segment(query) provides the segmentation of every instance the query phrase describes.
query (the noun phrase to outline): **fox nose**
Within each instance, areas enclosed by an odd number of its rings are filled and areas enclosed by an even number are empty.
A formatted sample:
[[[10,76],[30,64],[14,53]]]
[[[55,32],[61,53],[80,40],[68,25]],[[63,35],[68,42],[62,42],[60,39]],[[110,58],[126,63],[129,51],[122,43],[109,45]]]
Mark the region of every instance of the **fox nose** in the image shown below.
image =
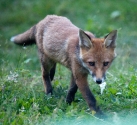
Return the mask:
[[[96,83],[101,84],[102,82],[102,80],[100,79],[96,79]]]

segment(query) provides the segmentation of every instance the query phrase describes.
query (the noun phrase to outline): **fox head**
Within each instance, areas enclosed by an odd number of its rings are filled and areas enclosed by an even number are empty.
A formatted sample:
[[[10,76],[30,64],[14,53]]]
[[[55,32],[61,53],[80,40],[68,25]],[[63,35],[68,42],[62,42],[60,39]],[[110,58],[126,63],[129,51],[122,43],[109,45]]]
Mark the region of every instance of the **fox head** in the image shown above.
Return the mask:
[[[116,56],[115,49],[116,45],[115,41],[116,41],[117,34],[117,30],[115,30],[113,31],[103,38],[90,38],[85,32],[80,29],[79,32],[79,37],[80,55],[80,59],[83,66],[83,67],[87,69],[90,75],[91,74],[93,78],[93,79],[96,83],[100,84],[104,81],[106,77],[105,75],[106,71],[110,66],[112,62]]]

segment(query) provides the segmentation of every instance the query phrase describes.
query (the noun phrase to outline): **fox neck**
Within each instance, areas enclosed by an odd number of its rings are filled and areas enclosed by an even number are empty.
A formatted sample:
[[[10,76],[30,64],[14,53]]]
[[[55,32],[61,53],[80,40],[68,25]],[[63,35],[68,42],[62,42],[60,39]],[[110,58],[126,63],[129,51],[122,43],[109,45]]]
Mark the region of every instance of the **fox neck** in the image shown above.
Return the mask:
[[[84,73],[88,74],[92,74],[92,71],[88,70],[88,69],[85,64],[82,60],[81,52],[80,47],[78,44],[76,47],[76,55],[78,63],[81,67],[81,72]]]

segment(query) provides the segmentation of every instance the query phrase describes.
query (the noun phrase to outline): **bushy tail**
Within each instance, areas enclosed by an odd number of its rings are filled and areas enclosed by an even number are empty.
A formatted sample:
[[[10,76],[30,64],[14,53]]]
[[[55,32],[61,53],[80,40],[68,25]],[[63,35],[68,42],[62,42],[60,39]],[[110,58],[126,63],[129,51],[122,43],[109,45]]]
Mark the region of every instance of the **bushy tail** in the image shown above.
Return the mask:
[[[10,40],[12,41],[10,42],[13,42],[19,45],[24,45],[22,46],[34,44],[36,43],[35,38],[36,30],[36,26],[31,27],[30,29],[23,33],[12,37]]]

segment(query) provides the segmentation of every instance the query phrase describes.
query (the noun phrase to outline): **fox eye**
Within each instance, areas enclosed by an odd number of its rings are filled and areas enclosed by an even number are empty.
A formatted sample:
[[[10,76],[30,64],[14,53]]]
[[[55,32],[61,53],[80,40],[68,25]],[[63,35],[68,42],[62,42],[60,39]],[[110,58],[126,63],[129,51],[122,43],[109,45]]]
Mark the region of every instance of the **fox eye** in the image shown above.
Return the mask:
[[[95,62],[88,62],[90,66],[95,66]]]
[[[103,65],[106,66],[110,63],[108,62],[104,62]]]

